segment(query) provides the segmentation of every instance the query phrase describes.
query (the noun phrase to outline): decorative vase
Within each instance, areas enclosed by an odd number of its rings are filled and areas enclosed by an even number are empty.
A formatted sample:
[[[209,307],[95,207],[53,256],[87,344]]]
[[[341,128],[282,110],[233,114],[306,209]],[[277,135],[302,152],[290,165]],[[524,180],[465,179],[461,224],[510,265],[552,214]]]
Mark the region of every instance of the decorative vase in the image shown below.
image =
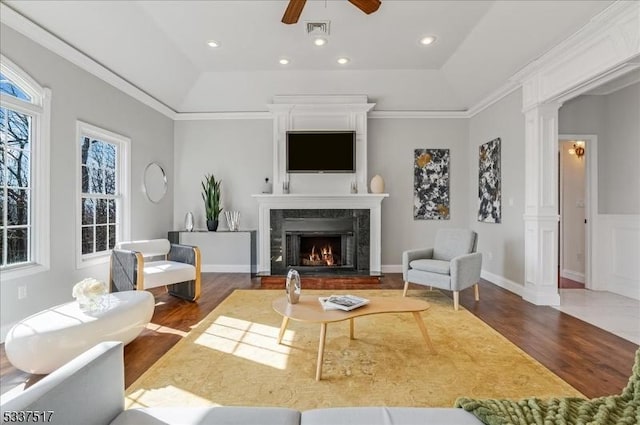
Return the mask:
[[[384,186],[384,182],[383,178],[379,175],[376,175],[371,179],[370,186],[371,193],[384,193],[385,188]]]
[[[239,218],[240,214],[239,211],[224,211],[224,212],[229,230],[234,232],[239,230]]]
[[[216,231],[218,227],[219,221],[217,220],[207,220],[207,229],[210,231]]]
[[[294,269],[290,269],[287,275],[286,280],[285,290],[288,302],[291,304],[295,304],[298,303],[301,291],[301,281],[299,273]]]
[[[192,212],[188,212],[185,217],[185,229],[189,232],[193,231],[194,225],[194,218]]]

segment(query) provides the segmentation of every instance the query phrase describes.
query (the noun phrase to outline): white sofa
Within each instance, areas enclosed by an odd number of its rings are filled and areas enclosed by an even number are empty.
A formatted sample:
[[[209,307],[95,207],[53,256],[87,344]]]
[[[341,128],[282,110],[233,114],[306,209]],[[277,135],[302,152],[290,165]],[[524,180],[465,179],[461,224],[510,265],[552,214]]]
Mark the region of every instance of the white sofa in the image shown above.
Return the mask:
[[[160,425],[164,424],[197,425],[209,424],[218,425],[389,425],[413,424],[432,425],[475,425],[482,424],[474,415],[462,409],[450,408],[353,407],[316,409],[301,412],[293,409],[273,407],[180,407],[124,409],[124,379],[123,344],[118,342],[106,342],[95,346],[23,391],[15,393],[9,392],[1,396],[2,423],[15,423],[15,412],[37,412],[40,422],[64,425]],[[47,421],[43,421],[41,411],[45,413]]]

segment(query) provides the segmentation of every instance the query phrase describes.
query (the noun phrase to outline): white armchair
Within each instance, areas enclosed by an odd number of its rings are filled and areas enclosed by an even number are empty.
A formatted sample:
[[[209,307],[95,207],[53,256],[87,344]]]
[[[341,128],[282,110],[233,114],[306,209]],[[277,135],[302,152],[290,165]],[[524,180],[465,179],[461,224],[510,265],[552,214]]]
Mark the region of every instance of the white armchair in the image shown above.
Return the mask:
[[[434,247],[432,248],[417,249],[405,251],[402,256],[403,278],[405,282],[403,296],[407,294],[409,283],[413,283],[453,291],[454,309],[459,310],[459,291],[469,287],[474,286],[476,301],[479,301],[479,292],[478,285],[482,263],[482,255],[476,252],[477,242],[477,235],[474,231],[463,229],[442,229],[437,232]]]
[[[131,290],[141,290],[165,286],[170,294],[191,301],[195,301],[199,298],[201,289],[201,259],[199,247],[171,243],[166,239],[155,239],[123,242],[118,243],[112,251],[110,269],[110,287],[112,292]]]

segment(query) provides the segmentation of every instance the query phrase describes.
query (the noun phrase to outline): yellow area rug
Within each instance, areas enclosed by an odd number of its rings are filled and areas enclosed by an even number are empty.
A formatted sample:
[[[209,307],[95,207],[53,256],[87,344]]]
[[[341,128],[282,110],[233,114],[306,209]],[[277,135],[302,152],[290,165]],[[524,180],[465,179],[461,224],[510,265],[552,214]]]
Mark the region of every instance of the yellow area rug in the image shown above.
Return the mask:
[[[303,410],[322,407],[355,406],[412,406],[451,407],[457,397],[488,398],[507,398],[567,396],[583,395],[466,310],[454,311],[451,300],[438,291],[412,290],[408,295],[429,301],[431,308],[421,313],[438,354],[429,353],[412,315],[408,313],[371,315],[355,319],[355,340],[349,340],[349,321],[328,324],[322,380],[314,381],[320,325],[290,321],[281,346],[276,342],[282,317],[270,307],[273,300],[284,295],[282,290],[236,290],[188,334],[127,389],[127,407],[227,405],[277,406]],[[303,290],[304,294],[321,296],[336,293],[350,293],[361,296],[401,297],[400,290]]]

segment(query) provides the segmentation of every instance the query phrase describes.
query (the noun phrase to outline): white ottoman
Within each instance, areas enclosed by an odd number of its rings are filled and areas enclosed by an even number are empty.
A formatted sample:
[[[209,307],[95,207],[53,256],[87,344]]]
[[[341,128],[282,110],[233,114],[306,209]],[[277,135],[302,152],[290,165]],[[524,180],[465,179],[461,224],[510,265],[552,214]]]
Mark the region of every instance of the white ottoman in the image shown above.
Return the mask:
[[[51,372],[96,344],[106,341],[120,341],[126,345],[138,336],[150,321],[154,311],[155,302],[152,294],[147,291],[125,291],[108,294],[108,308],[104,311],[93,313],[85,313],[80,310],[78,302],[74,301],[56,306],[33,315],[19,322],[9,331],[5,343],[5,350],[9,361],[17,368],[26,372],[36,374],[47,374]]]

